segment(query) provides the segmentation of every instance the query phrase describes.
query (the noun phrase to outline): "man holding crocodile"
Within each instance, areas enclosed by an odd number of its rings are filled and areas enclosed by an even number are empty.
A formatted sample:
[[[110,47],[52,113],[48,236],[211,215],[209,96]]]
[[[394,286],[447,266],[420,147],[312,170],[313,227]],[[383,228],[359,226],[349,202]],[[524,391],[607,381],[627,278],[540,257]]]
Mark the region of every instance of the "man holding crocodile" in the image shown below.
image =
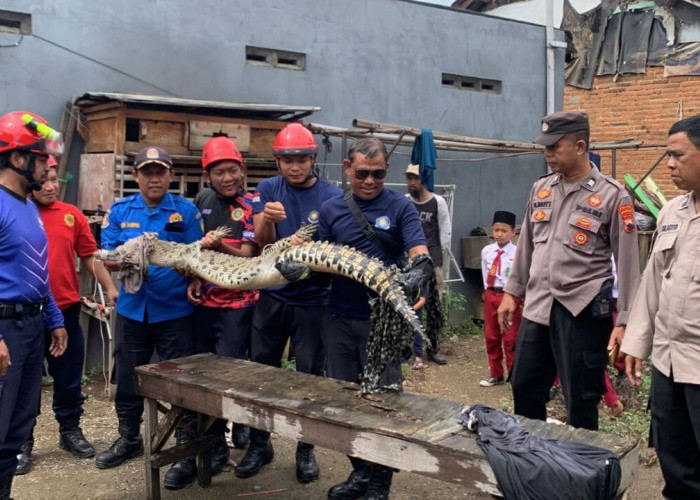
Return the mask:
[[[186,299],[187,278],[172,270],[150,266],[147,279],[136,293],[128,293],[123,284],[118,298],[115,335],[117,388],[115,407],[119,423],[119,437],[108,450],[96,455],[96,466],[102,469],[117,467],[126,460],[143,455],[143,441],[140,432],[140,425],[143,412],[143,399],[136,391],[135,367],[150,362],[155,347],[162,361],[192,354],[193,341],[192,318],[193,307]],[[115,202],[103,221],[101,236],[102,248],[110,250],[148,231],[158,232],[158,239],[182,243],[193,243],[204,237],[200,212],[191,202],[167,191],[174,176],[171,158],[165,150],[157,147],[145,147],[137,154],[134,163],[133,175],[139,187],[139,192]],[[184,430],[177,429],[178,443],[187,440]],[[166,475],[166,487],[170,476],[179,472],[172,468]],[[195,423],[191,414],[187,419],[191,425]]]
[[[314,168],[317,145],[311,132],[299,123],[291,123],[280,131],[272,148],[281,175],[260,182],[253,203],[255,238],[262,249],[269,244],[294,234],[301,224],[317,223],[321,203],[340,193],[339,189],[318,178]],[[319,375],[323,375],[323,347],[321,341],[320,321],[327,302],[329,278],[325,275],[315,275],[309,279],[279,287],[261,291],[259,301],[253,319],[251,349],[251,360],[273,366],[281,367],[281,358],[287,341],[291,339],[296,359],[297,371]],[[271,445],[269,432],[251,428],[249,449],[234,471],[238,477],[251,477],[258,473],[262,466],[272,460],[274,453]],[[296,453],[296,474],[299,482],[305,483],[318,479],[319,469],[314,456],[312,445],[299,441]]]
[[[416,292],[431,277],[433,269],[418,213],[410,200],[401,194],[383,187],[388,167],[386,147],[377,138],[357,140],[349,149],[348,158],[342,163],[352,189],[344,195],[337,196],[322,205],[319,226],[319,240],[347,245],[382,260],[386,264],[394,264],[405,251],[411,261],[411,269],[403,276],[409,288]],[[368,290],[361,284],[342,276],[334,275],[329,301],[323,323],[327,376],[358,383],[367,359],[367,347],[370,330],[370,310]],[[350,457],[354,469],[346,481],[331,488],[328,493],[328,498],[363,498],[380,499],[388,498],[393,474],[393,469],[355,457]],[[388,359],[388,365],[380,382],[383,386],[401,383],[401,372],[397,359]]]

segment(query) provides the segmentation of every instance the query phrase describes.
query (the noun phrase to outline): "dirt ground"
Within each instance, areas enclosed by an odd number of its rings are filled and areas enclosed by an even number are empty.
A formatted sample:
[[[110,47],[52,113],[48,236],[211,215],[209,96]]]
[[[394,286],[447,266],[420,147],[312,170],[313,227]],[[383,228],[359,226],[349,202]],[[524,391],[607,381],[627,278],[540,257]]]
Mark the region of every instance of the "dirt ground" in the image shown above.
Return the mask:
[[[36,429],[33,468],[29,474],[15,478],[13,493],[14,500],[37,499],[130,499],[145,498],[144,463],[142,459],[135,459],[116,469],[98,471],[92,459],[76,459],[58,448],[57,426],[50,407],[51,387],[43,389],[42,412]],[[294,463],[295,442],[273,435],[275,459],[256,476],[248,479],[236,479],[231,468],[214,477],[210,488],[202,489],[194,484],[178,491],[161,490],[164,499],[213,499],[237,497],[288,499],[323,499],[331,486],[344,480],[351,469],[346,456],[317,447],[316,455],[321,469],[321,478],[312,484],[302,485],[296,481]],[[468,336],[446,342],[443,351],[448,354],[449,364],[442,366],[431,364],[424,370],[406,372],[405,390],[466,403],[482,403],[501,408],[511,404],[510,388],[507,384],[491,388],[480,388],[477,382],[487,374],[486,356],[482,337]],[[112,403],[103,396],[103,383],[100,377],[95,377],[83,388],[87,395],[83,425],[86,436],[99,452],[107,448],[116,437],[116,420]],[[468,491],[463,487],[403,472],[395,475],[391,498],[398,499],[427,499],[486,498]],[[629,498],[642,500],[661,498],[662,479],[658,464],[641,467]],[[231,449],[231,464],[243,458],[244,450]]]

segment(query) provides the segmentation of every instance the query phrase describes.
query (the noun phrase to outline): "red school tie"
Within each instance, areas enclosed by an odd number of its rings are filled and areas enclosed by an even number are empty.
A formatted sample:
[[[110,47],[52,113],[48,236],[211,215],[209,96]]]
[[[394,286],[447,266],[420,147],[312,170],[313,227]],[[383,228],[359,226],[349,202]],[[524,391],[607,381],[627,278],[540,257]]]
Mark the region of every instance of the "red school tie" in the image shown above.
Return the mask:
[[[489,271],[487,277],[487,287],[493,287],[495,283],[497,273],[500,274],[501,268],[501,256],[505,251],[501,249],[497,249],[497,254]]]

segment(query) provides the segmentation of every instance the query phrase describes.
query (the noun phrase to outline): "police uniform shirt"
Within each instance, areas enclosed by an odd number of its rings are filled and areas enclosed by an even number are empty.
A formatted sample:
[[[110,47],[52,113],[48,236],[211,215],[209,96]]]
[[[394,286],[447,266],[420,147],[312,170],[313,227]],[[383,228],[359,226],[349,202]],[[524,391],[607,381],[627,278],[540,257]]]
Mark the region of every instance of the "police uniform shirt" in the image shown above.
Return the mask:
[[[298,188],[291,186],[282,175],[263,180],[258,186],[258,190],[253,199],[253,214],[262,213],[267,202],[279,202],[283,204],[287,218],[275,224],[276,230],[276,238],[280,239],[293,235],[302,224],[311,224],[318,223],[321,205],[327,200],[343,192],[338,188],[318,178],[310,188]],[[316,306],[326,304],[328,299],[328,290],[329,278],[321,274],[317,274],[311,278],[279,287],[265,289],[267,293],[282,302],[292,305]]]
[[[368,240],[352,214],[343,195],[331,199],[322,205],[319,226],[319,236],[321,240],[347,245],[384,261],[387,265],[394,264],[404,251],[419,245],[426,245],[426,241],[416,209],[412,202],[400,193],[384,188],[377,198],[368,202],[354,197],[356,203],[378,237],[391,255],[384,255],[375,244]],[[334,275],[327,310],[344,317],[359,319],[366,319],[370,317],[370,308],[368,302],[368,289],[361,284],[342,276]]]
[[[487,277],[495,259],[498,254],[498,250],[502,250],[501,259],[500,272],[495,273],[495,279],[493,287],[498,288],[504,288],[512,269],[516,251],[516,247],[512,242],[508,242],[502,249],[497,243],[490,244],[483,248],[481,254],[481,262],[482,276],[485,290],[487,287]]]
[[[696,212],[694,195],[689,193],[671,200],[659,213],[655,241],[637,294],[630,315],[622,345],[621,350],[640,359],[646,359],[651,353],[654,366],[668,378],[672,375],[675,383],[700,384],[700,215]]]
[[[114,202],[104,220],[101,233],[102,248],[111,250],[145,232],[156,232],[160,240],[187,244],[200,240],[203,236],[203,225],[200,213],[193,203],[179,196],[168,193],[157,207],[149,208],[144,201],[141,194],[138,193]],[[149,266],[148,279],[144,281],[140,290],[134,294],[126,293],[122,285],[117,303],[117,313],[136,321],[144,321],[144,314],[147,308],[149,323],[161,322],[185,316],[193,313],[193,306],[186,300],[186,288],[190,280],[171,269],[154,266]]]
[[[231,198],[222,198],[213,189],[205,188],[195,196],[194,203],[202,214],[205,233],[224,226],[229,232],[221,241],[233,248],[239,249],[244,245],[252,245],[258,247],[255,239],[252,215],[252,204],[253,194],[242,190],[235,196]],[[234,309],[251,308],[258,302],[259,290],[240,290],[221,287],[205,281],[202,286],[200,306],[224,309]]]
[[[568,189],[566,194],[559,174],[545,175],[535,182],[527,206],[512,272],[505,287],[506,293],[526,298],[523,313],[528,320],[548,326],[553,300],[559,301],[572,315],[577,316],[596,296],[604,282],[612,280],[611,257],[613,253],[618,264],[619,293],[617,325],[626,325],[631,304],[639,282],[639,262],[636,232],[632,203],[624,188],[614,180],[603,175],[593,167],[586,179]]]
[[[0,260],[2,267],[0,274],[0,303],[28,304],[46,302],[44,314],[47,329],[51,330],[64,325],[63,317],[50,292],[48,270],[48,246],[47,239],[38,210],[33,202],[5,188],[0,185]]]

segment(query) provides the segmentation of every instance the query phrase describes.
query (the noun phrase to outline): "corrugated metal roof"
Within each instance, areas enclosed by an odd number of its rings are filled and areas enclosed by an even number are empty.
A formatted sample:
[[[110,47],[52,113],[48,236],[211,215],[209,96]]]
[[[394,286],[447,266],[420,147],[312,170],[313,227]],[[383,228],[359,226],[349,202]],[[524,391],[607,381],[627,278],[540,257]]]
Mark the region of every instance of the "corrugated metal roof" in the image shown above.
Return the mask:
[[[286,120],[290,121],[300,119],[322,109],[317,106],[299,106],[250,103],[237,103],[217,101],[187,99],[183,98],[153,95],[117,92],[87,92],[80,96],[76,96],[73,100],[76,105],[82,107],[87,107],[112,101],[128,103],[140,108],[176,110],[186,112],[202,112],[219,116],[264,118]]]

